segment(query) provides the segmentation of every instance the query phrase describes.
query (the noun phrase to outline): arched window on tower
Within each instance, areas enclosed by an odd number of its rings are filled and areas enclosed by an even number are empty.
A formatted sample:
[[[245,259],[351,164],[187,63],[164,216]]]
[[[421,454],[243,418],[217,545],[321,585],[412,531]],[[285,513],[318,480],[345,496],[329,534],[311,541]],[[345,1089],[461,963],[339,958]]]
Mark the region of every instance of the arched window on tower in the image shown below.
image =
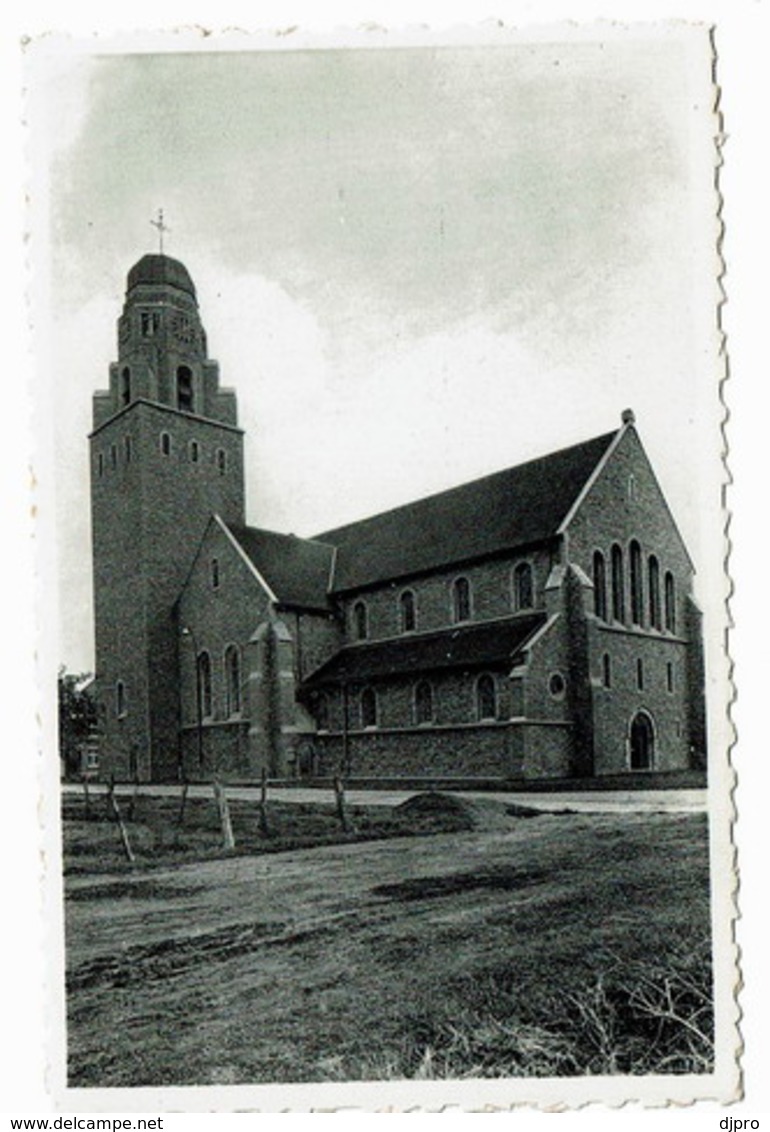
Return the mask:
[[[231,645],[226,649],[225,657],[226,703],[226,710],[228,718],[239,715],[241,711],[241,667],[240,652],[236,645]]]
[[[469,580],[465,577],[459,577],[453,582],[452,591],[452,606],[453,622],[458,623],[470,620],[471,614],[471,590]]]
[[[593,558],[594,611],[596,616],[602,620],[607,621],[606,569],[604,556],[601,551],[595,551]]]
[[[193,374],[190,368],[185,365],[180,365],[177,369],[176,379],[177,387],[177,407],[180,411],[187,412],[192,412],[194,408]]]
[[[664,587],[665,625],[666,630],[674,633],[676,630],[675,584],[673,576],[671,572],[667,571],[665,575]]]
[[[201,719],[210,719],[212,715],[212,697],[211,664],[209,653],[205,651],[198,654],[197,663],[197,686],[198,706]]]
[[[120,402],[121,406],[127,406],[131,400],[131,376],[129,367],[125,366],[122,370],[120,376]]]
[[[630,576],[631,598],[631,617],[633,624],[641,626],[643,622],[643,577],[641,547],[637,541],[633,540],[630,544]]]
[[[481,721],[497,719],[497,694],[495,680],[490,674],[483,674],[477,679],[476,690],[476,700],[477,718]]]
[[[360,641],[368,639],[368,622],[367,609],[365,603],[359,599],[354,605],[352,610],[353,630],[355,639]]]
[[[652,554],[648,560],[648,588],[649,616],[651,628],[661,630],[660,570],[657,558]]]
[[[406,590],[401,593],[399,600],[400,620],[400,625],[401,631],[405,633],[414,631],[416,624],[416,619],[415,596],[413,590]]]
[[[170,434],[164,431],[160,436],[160,448],[162,455],[167,456],[171,454],[171,439]]]
[[[514,609],[518,611],[533,608],[533,577],[531,564],[527,562],[521,562],[515,568],[513,577],[514,599]]]
[[[125,684],[122,680],[118,680],[115,685],[115,712],[118,719],[125,718],[127,713]]]
[[[625,620],[623,553],[620,546],[616,544],[612,546],[611,555],[612,612],[612,616],[615,621],[621,622]]]
[[[225,475],[227,468],[227,455],[225,449],[219,448],[216,453],[216,464],[220,475]]]
[[[431,723],[434,717],[433,694],[433,688],[429,682],[424,680],[417,683],[414,694],[415,722],[419,725],[423,725]]]

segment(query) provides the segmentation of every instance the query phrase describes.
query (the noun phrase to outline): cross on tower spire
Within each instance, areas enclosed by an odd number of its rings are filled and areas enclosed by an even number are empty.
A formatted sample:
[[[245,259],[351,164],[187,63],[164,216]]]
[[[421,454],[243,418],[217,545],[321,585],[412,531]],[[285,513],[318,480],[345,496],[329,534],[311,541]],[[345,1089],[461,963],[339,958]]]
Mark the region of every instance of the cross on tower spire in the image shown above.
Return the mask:
[[[159,251],[162,256],[164,251],[163,242],[164,233],[165,233],[171,230],[165,225],[163,209],[159,208],[158,210],[157,219],[151,220],[150,224],[158,230],[159,244]]]

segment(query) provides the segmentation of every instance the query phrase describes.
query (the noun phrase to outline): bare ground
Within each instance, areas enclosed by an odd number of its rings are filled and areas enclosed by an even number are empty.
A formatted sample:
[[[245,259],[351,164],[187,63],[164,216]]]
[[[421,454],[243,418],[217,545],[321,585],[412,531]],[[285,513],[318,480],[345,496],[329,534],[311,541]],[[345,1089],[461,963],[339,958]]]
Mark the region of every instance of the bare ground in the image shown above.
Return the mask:
[[[434,1072],[508,1073],[613,1071],[614,1060],[577,1062],[571,1052],[560,1054],[561,1031],[548,1030],[570,995],[593,992],[624,973],[689,955],[708,965],[707,823],[702,815],[543,815],[534,820],[502,819],[499,807],[487,826],[450,834],[341,844],[268,855],[207,860],[137,872],[69,876],[66,901],[70,1084],[99,1086],[236,1083],[412,1076]],[[518,1049],[476,1049],[489,1019],[511,1030],[511,1020],[543,1034],[548,1055],[533,1066]],[[447,1035],[469,1051],[464,1061],[441,1054]],[[625,1025],[615,1004],[612,1025]],[[669,1072],[685,1071],[674,1057]]]

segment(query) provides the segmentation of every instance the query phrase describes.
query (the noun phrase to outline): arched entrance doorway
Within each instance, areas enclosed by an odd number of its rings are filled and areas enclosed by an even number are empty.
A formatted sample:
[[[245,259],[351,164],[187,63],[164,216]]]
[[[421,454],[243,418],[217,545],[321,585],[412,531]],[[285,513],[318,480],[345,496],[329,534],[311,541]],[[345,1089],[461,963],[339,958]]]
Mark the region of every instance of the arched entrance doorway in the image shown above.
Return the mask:
[[[630,749],[630,769],[635,770],[644,770],[653,768],[654,758],[654,731],[651,718],[647,713],[639,711],[634,717],[631,723],[629,743]]]

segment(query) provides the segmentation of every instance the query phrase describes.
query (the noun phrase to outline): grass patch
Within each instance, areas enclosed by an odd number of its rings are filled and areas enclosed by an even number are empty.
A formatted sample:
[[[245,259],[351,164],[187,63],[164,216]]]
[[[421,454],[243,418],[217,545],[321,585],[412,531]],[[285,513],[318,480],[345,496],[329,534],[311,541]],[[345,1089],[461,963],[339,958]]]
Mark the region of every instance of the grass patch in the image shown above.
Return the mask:
[[[346,806],[346,828],[342,827],[335,803],[322,800],[304,803],[273,801],[267,805],[267,831],[260,824],[258,805],[253,801],[231,800],[229,804],[237,854],[255,855],[352,842],[466,831],[488,822],[490,814],[510,827],[512,818],[538,814],[526,807],[510,808],[496,802],[474,802],[434,792],[416,795],[398,806]],[[233,855],[222,849],[220,818],[213,799],[189,798],[180,824],[180,800],[142,795],[118,799],[136,861],[133,866],[127,863],[116,821],[103,796],[93,797],[87,811],[81,795],[63,796],[64,872],[69,875],[139,869]]]

